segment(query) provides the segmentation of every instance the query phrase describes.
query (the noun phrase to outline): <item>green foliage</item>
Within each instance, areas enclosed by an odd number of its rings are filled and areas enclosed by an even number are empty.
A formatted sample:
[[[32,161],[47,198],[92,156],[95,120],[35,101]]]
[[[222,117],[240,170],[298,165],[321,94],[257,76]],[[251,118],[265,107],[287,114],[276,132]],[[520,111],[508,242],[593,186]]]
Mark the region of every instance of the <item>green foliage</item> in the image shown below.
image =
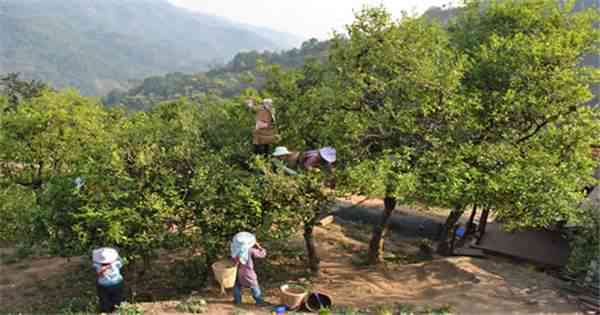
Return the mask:
[[[22,101],[30,99],[34,97],[40,96],[43,91],[49,88],[44,83],[36,80],[26,81],[19,80],[19,74],[15,73],[12,73],[0,78],[0,94],[6,95],[7,106],[6,109],[14,108]],[[5,111],[1,105],[0,110]]]
[[[329,45],[329,41],[322,41],[312,38],[302,43],[300,48],[295,48],[278,52],[273,52],[267,51],[260,53],[256,51],[238,53],[234,57],[226,66],[221,69],[217,69],[211,70],[211,73],[228,72],[234,72],[255,71],[260,65],[260,63],[281,65],[287,68],[301,68],[305,63],[307,57],[314,57],[324,61],[327,56],[327,49]]]
[[[594,39],[598,39],[598,30],[592,27],[599,15],[590,11],[571,13],[569,8],[562,9],[556,1],[531,2],[515,1],[490,2],[470,1],[447,29],[425,18],[404,17],[396,22],[383,8],[368,8],[358,13],[355,20],[347,29],[347,36],[337,35],[331,43],[329,64],[308,63],[300,70],[286,70],[280,67],[269,67],[265,89],[279,103],[289,105],[278,111],[283,138],[288,145],[301,148],[329,144],[338,148],[340,162],[338,189],[377,196],[391,195],[406,202],[416,199],[430,204],[454,208],[454,219],[468,204],[493,209],[509,228],[542,227],[578,217],[577,205],[583,196],[580,190],[591,182],[590,145],[600,137],[597,113],[584,106],[591,96],[588,85],[597,81],[597,70],[578,67],[582,56],[595,50]]]
[[[35,195],[29,190],[21,186],[13,184],[6,184],[6,186],[2,185],[0,192],[0,221],[4,223],[0,227],[0,241],[18,242],[28,240],[29,236],[32,232],[32,228],[36,215],[39,211],[35,201]],[[2,182],[1,177],[0,182]]]
[[[318,312],[319,315],[331,315],[332,313],[332,312],[329,308],[321,307]]]
[[[413,314],[414,312],[415,306],[410,304],[399,304],[397,307],[398,313],[401,315],[406,315]]]
[[[600,215],[599,207],[600,193],[600,188],[596,187],[596,190],[591,194],[587,200],[582,203],[580,209],[581,213],[575,222],[579,225],[580,229],[576,231],[574,235],[571,236],[573,240],[571,244],[572,248],[569,264],[566,269],[576,276],[584,279],[593,260],[598,261],[598,249],[600,246]]]
[[[106,105],[113,106],[120,104],[131,110],[147,110],[164,101],[176,99],[180,97],[186,97],[194,101],[205,103],[211,103],[211,101],[238,96],[243,93],[245,89],[251,88],[258,89],[262,87],[265,82],[265,77],[261,70],[264,64],[273,65],[279,65],[286,68],[301,68],[305,63],[306,59],[315,58],[321,60],[325,59],[329,42],[319,42],[315,38],[303,43],[300,49],[294,49],[275,53],[267,51],[262,53],[255,51],[237,53],[227,65],[205,72],[193,74],[175,73],[147,78],[137,86],[126,91],[113,90],[103,100]]]
[[[24,238],[34,243],[45,242],[54,254],[75,255],[88,253],[89,249],[98,246],[116,246],[126,258],[148,262],[157,250],[168,243],[172,246],[190,246],[204,253],[200,269],[206,271],[210,262],[227,250],[226,244],[235,233],[244,230],[256,232],[262,240],[287,238],[302,221],[300,217],[288,215],[296,210],[282,203],[269,203],[267,190],[248,159],[250,154],[239,149],[249,138],[238,126],[251,122],[243,107],[235,103],[211,104],[201,107],[184,99],[159,105],[150,111],[127,116],[118,110],[105,110],[89,100],[77,96],[72,92],[48,92],[23,104],[2,117],[1,145],[12,150],[2,152],[1,161],[20,161],[6,164],[3,170],[4,198],[0,214],[11,222],[10,229],[2,232],[7,239],[18,228]],[[34,213],[12,211],[25,206]],[[177,231],[169,231],[166,223],[175,223]],[[80,188],[74,183],[78,177],[84,181]],[[26,204],[28,193],[31,206]]]
[[[344,173],[339,182],[342,189],[368,196],[393,196],[404,202],[410,202],[410,193],[414,192],[417,178],[410,171],[410,169],[404,160],[390,154],[389,157],[383,157],[379,159],[368,159],[352,165],[347,168]]]
[[[1,182],[3,189],[11,189],[11,193],[18,193],[23,197],[14,203],[6,202],[5,207],[21,208],[24,216],[11,218],[20,222],[14,224],[29,236],[21,239],[35,242],[47,241],[51,244],[61,244],[65,239],[65,232],[61,224],[71,216],[67,213],[77,204],[73,182],[78,173],[90,167],[90,161],[101,163],[106,160],[104,155],[108,139],[108,134],[103,126],[107,117],[101,107],[71,91],[57,92],[46,91],[41,95],[22,102],[17,108],[7,111],[2,115],[0,134],[0,161],[6,161],[1,165],[3,178]],[[61,199],[65,202],[64,207],[54,214],[51,210]],[[47,195],[57,194],[55,199]]]
[[[98,300],[96,296],[91,297],[74,297],[65,299],[65,300],[59,308],[58,313],[67,315],[84,314],[95,314],[97,310],[98,304]]]
[[[582,187],[592,183],[590,145],[600,137],[599,113],[583,106],[591,97],[588,85],[598,78],[594,71],[577,67],[582,55],[593,51],[598,32],[591,27],[598,17],[594,12],[571,13],[550,1],[495,1],[484,7],[480,1],[471,1],[447,30],[429,19],[406,16],[396,22],[382,7],[363,9],[347,29],[347,36],[337,35],[330,44],[308,41],[299,52],[239,54],[227,68],[197,75],[172,74],[162,78],[150,78],[124,98],[142,96],[135,105],[148,111],[127,113],[120,109],[107,109],[73,91],[59,92],[43,89],[17,97],[17,106],[10,106],[12,98],[0,97],[0,217],[8,226],[0,228],[0,239],[44,245],[57,255],[81,255],[98,246],[116,246],[126,258],[147,262],[164,246],[188,248],[203,255],[180,270],[205,274],[214,258],[227,254],[227,242],[240,230],[255,232],[260,240],[283,240],[303,228],[308,243],[318,219],[334,201],[335,193],[358,193],[379,197],[392,197],[406,204],[415,200],[455,209],[450,217],[455,219],[469,204],[492,210],[511,228],[543,227],[567,220],[582,224],[594,237],[590,244],[597,244],[597,218],[578,208]],[[339,161],[335,172],[312,170],[290,178],[250,152],[252,117],[238,99],[220,99],[240,92],[244,97],[273,97],[283,144],[298,152],[327,145],[336,147]],[[589,260],[589,249],[578,238],[575,261]],[[335,181],[337,191],[324,186]],[[159,102],[179,96],[189,96],[172,101]],[[263,60],[283,65],[264,65]],[[265,87],[260,93],[252,87]]]
[[[319,170],[313,170],[302,173],[296,176],[289,176],[281,171],[275,172],[264,166],[263,165],[262,170],[266,175],[262,178],[263,196],[263,200],[268,203],[266,208],[273,208],[283,212],[288,216],[296,216],[291,222],[300,222],[313,226],[317,223],[314,221],[332,205],[334,196],[333,192],[325,188],[323,184],[329,175]]]
[[[176,310],[179,312],[197,314],[204,313],[208,311],[207,303],[204,299],[197,297],[190,297],[185,300],[181,302],[176,306]]]
[[[143,309],[142,309],[138,306],[135,304],[131,304],[126,302],[122,302],[117,308],[116,313],[118,315],[143,315],[144,313]]]
[[[448,315],[453,314],[451,305],[450,307],[448,304],[447,306],[443,306],[438,308],[427,307],[425,310],[426,315],[427,314],[436,315]]]
[[[472,203],[497,210],[499,217],[514,227],[535,226],[547,226],[557,221],[572,219],[575,214],[574,209],[583,196],[579,192],[591,178],[587,175],[594,166],[590,158],[589,145],[598,138],[598,121],[595,113],[583,106],[589,99],[588,79],[577,66],[582,55],[593,50],[593,38],[597,38],[598,32],[591,27],[598,16],[590,12],[571,14],[568,9],[561,9],[555,1],[520,2],[516,1],[493,2],[484,8],[482,2],[471,1],[450,28],[452,44],[469,59],[463,78],[461,93],[469,100],[468,107],[458,108],[460,121],[445,120],[448,127],[443,134],[436,134],[436,146],[424,155],[420,167],[423,186],[417,190],[427,192],[425,197],[432,202],[460,208]]]
[[[337,94],[336,101],[332,106],[338,121],[343,121],[348,134],[354,135],[345,141],[351,152],[355,165],[348,168],[350,180],[347,187],[358,192],[379,196],[409,197],[414,190],[415,181],[413,164],[432,144],[431,134],[446,131],[436,123],[444,113],[453,111],[459,106],[457,92],[464,63],[463,59],[450,49],[448,36],[440,26],[427,20],[404,16],[401,21],[394,21],[386,11],[379,7],[361,11],[347,30],[350,37],[346,40],[340,35],[334,42],[330,58],[336,69],[334,84]],[[351,183],[359,183],[364,187],[356,186]]]
[[[391,315],[393,314],[393,310],[392,307],[384,305],[376,308],[375,313],[377,315]]]

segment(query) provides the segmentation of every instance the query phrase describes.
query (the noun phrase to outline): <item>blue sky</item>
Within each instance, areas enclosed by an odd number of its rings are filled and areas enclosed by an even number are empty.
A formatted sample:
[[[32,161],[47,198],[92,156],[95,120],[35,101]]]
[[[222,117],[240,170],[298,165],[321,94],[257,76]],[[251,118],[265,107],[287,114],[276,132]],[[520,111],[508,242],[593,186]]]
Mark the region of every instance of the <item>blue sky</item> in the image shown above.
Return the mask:
[[[244,0],[168,0],[174,4],[188,9],[225,17],[233,21],[268,27],[276,30],[289,32],[306,38],[315,37],[322,39],[328,38],[333,29],[342,30],[343,26],[351,22],[353,18],[353,10],[357,10],[366,5],[374,6],[382,4],[398,17],[402,10],[412,13],[421,13],[431,6],[441,6],[452,1],[450,0]]]

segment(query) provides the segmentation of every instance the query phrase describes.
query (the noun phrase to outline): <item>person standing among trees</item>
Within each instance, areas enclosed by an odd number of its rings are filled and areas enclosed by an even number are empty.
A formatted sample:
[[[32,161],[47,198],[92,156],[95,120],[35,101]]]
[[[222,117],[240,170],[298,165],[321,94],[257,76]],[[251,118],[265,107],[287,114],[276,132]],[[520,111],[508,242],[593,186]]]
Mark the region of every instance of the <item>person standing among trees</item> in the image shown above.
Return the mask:
[[[272,99],[264,99],[260,105],[255,105],[253,99],[249,99],[245,102],[248,107],[256,112],[255,120],[256,122],[253,132],[253,137],[254,153],[266,156],[270,153],[269,146],[277,142],[278,136],[277,130],[274,126],[275,118]]]
[[[93,267],[96,273],[96,283],[99,300],[100,311],[104,313],[114,312],[117,306],[120,305],[123,299],[123,277],[120,272],[123,265],[122,261],[117,251],[112,248],[100,248],[93,251],[92,255],[93,261]]]
[[[248,232],[240,232],[235,235],[231,244],[231,258],[237,265],[237,278],[233,290],[234,300],[234,304],[238,305],[242,303],[242,288],[250,288],[254,299],[257,305],[265,305],[254,267],[254,263],[253,258],[266,258],[266,250],[260,246],[254,235]]]

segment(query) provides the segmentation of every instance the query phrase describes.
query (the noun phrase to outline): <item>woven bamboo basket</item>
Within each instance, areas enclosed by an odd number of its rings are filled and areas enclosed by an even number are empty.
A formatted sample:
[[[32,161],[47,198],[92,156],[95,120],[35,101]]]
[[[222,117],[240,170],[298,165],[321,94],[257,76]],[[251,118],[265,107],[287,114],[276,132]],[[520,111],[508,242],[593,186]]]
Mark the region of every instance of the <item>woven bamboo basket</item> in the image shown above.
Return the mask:
[[[220,284],[222,293],[225,293],[225,289],[234,287],[237,275],[237,266],[229,260],[222,260],[215,262],[212,266],[213,271],[216,279]]]

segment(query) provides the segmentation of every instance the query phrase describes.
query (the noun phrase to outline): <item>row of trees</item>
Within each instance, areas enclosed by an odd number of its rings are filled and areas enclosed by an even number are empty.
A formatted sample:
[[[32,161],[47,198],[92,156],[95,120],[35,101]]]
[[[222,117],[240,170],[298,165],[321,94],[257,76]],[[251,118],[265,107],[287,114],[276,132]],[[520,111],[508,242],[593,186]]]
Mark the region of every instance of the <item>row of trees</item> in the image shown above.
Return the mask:
[[[268,239],[284,238],[299,229],[305,214],[292,208],[274,177],[270,181],[256,175],[265,167],[260,162],[255,163],[246,149],[247,136],[252,119],[237,102],[199,105],[184,100],[165,103],[149,111],[128,115],[117,109],[109,110],[73,91],[46,91],[22,101],[15,107],[9,106],[8,98],[1,98],[0,169],[1,198],[0,215],[4,223],[0,231],[1,239],[48,247],[55,254],[67,256],[85,254],[94,246],[109,245],[118,246],[127,257],[148,262],[156,250],[168,244],[177,244],[203,252],[205,266],[227,250],[226,242],[239,230],[256,231],[260,237]],[[172,223],[179,227],[176,232],[168,228]]]
[[[201,270],[205,270],[214,260],[228,252],[227,242],[240,230],[254,231],[262,240],[283,240],[302,230],[307,241],[310,267],[316,272],[320,266],[311,233],[320,214],[332,200],[332,193],[321,190],[322,174],[316,172],[300,176],[294,179],[273,171],[268,163],[252,155],[249,140],[253,119],[240,100],[199,104],[184,99],[164,103],[146,112],[129,113],[117,108],[106,108],[93,99],[82,97],[72,90],[53,91],[34,82],[20,81],[14,75],[5,79],[5,95],[19,97],[0,97],[0,216],[4,223],[0,229],[0,240],[16,242],[23,246],[44,246],[53,254],[68,256],[87,254],[91,248],[108,245],[119,247],[127,259],[148,263],[158,250],[165,247],[190,249],[192,253],[202,252]]]
[[[577,206],[584,196],[583,187],[593,182],[592,175],[595,164],[591,156],[591,146],[600,139],[598,113],[584,105],[592,98],[588,87],[598,80],[598,70],[579,67],[583,55],[597,52],[598,30],[592,26],[599,20],[597,12],[589,11],[572,13],[569,4],[561,6],[554,1],[467,1],[459,16],[446,27],[425,19],[405,16],[397,22],[382,8],[364,9],[347,29],[347,35],[338,35],[332,42],[329,63],[313,61],[300,70],[286,70],[272,66],[266,88],[284,108],[278,108],[284,137],[292,146],[301,147],[332,144],[339,148],[344,170],[338,189],[385,198],[385,210],[380,224],[374,227],[369,256],[371,264],[381,259],[387,222],[396,203],[418,201],[454,209],[447,220],[438,251],[447,253],[451,228],[469,206],[492,212],[510,228],[547,227],[562,221],[580,223],[589,215]]]
[[[328,145],[336,146],[340,160],[335,175],[312,171],[294,178],[272,171],[266,162],[250,154],[251,117],[239,99],[219,100],[204,99],[201,104],[184,99],[162,103],[146,112],[128,113],[116,108],[109,109],[72,91],[35,90],[31,93],[15,93],[9,86],[6,94],[19,97],[0,97],[0,210],[2,239],[47,245],[55,254],[68,255],[86,254],[92,246],[118,245],[126,255],[148,261],[158,248],[174,244],[203,251],[203,268],[226,250],[226,242],[239,230],[255,231],[261,239],[283,239],[300,230],[304,233],[311,270],[320,269],[311,232],[319,217],[332,202],[332,191],[322,187],[334,175],[337,193],[356,193],[386,198],[382,222],[374,227],[369,256],[371,264],[380,261],[389,217],[397,203],[419,202],[452,208],[439,249],[446,254],[450,229],[468,206],[493,211],[511,227],[547,226],[559,221],[581,222],[586,214],[576,206],[583,197],[582,188],[591,183],[593,164],[589,148],[600,136],[598,113],[583,105],[590,99],[589,84],[598,78],[597,71],[578,67],[581,56],[593,51],[599,33],[591,27],[598,17],[594,12],[573,13],[549,0],[492,2],[468,1],[460,16],[446,28],[426,18],[404,16],[396,22],[382,7],[361,10],[345,33],[331,40],[328,60],[309,59],[301,69],[289,69],[277,65],[258,67],[265,81],[263,91],[247,90],[241,94],[275,98],[278,125],[284,144],[300,150]],[[177,232],[167,227],[176,222]]]

